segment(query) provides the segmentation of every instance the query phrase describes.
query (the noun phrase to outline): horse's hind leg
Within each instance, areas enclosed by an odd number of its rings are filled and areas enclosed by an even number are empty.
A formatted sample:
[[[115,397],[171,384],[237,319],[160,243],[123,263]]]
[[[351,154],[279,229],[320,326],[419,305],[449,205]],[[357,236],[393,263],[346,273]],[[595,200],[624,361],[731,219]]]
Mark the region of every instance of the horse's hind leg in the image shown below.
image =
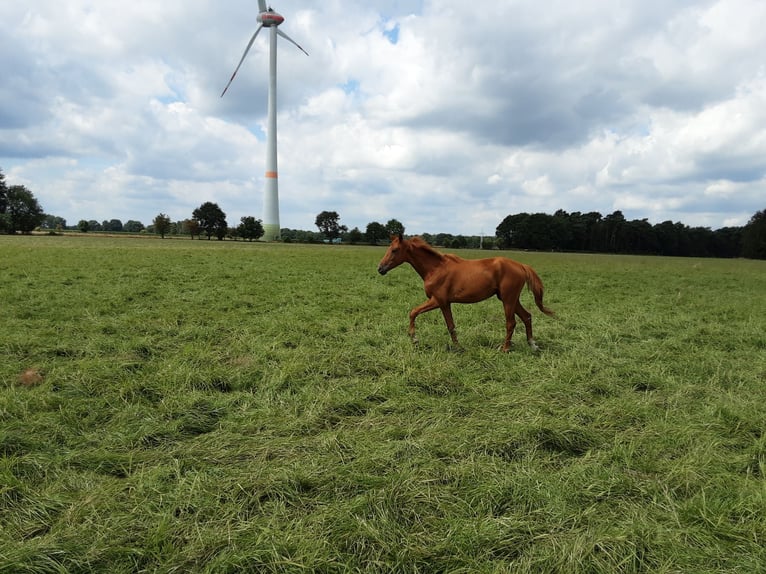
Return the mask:
[[[512,303],[503,301],[503,305],[506,319],[506,335],[502,349],[503,352],[507,352],[510,350],[511,340],[516,324],[514,313],[515,308]]]
[[[532,314],[524,308],[518,300],[515,309],[515,313],[522,321],[524,323],[527,341],[533,351],[538,351],[539,349],[533,337],[532,326]]]

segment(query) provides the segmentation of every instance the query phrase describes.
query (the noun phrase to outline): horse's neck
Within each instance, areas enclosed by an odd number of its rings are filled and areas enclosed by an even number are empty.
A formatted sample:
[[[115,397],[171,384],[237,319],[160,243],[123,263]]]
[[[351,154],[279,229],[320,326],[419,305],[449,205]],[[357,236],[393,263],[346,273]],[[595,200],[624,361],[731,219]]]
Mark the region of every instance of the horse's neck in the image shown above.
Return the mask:
[[[418,274],[424,279],[436,268],[442,263],[444,256],[441,254],[429,248],[414,246],[410,246],[410,256],[408,261]]]

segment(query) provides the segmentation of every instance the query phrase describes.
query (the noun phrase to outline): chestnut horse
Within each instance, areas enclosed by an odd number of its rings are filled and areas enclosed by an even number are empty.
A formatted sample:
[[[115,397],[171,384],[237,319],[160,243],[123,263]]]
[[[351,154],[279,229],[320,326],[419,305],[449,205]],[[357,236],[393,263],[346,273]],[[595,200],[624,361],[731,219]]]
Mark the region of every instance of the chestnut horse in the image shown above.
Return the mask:
[[[466,260],[452,254],[441,254],[419,237],[406,239],[400,234],[391,237],[391,244],[379,264],[378,272],[382,275],[405,262],[409,263],[423,279],[427,301],[411,310],[409,317],[409,334],[413,342],[417,342],[415,335],[415,319],[420,314],[437,308],[441,309],[452,341],[459,348],[451,307],[451,303],[475,303],[496,295],[503,303],[506,321],[506,335],[501,351],[508,352],[516,323],[514,313],[524,322],[528,344],[534,351],[538,348],[533,338],[531,314],[521,304],[519,298],[525,283],[532,292],[537,306],[545,315],[554,315],[553,311],[543,305],[543,285],[537,273],[529,266],[504,257],[497,257],[473,260]]]

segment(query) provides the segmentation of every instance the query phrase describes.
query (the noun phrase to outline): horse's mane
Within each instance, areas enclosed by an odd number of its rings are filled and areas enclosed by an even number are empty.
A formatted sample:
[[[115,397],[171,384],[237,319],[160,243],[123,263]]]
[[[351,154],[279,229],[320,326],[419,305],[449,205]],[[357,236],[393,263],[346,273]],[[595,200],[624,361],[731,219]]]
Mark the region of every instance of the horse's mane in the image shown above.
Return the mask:
[[[432,255],[436,255],[437,257],[441,258],[445,255],[435,249],[418,235],[407,240],[411,247],[424,251]]]

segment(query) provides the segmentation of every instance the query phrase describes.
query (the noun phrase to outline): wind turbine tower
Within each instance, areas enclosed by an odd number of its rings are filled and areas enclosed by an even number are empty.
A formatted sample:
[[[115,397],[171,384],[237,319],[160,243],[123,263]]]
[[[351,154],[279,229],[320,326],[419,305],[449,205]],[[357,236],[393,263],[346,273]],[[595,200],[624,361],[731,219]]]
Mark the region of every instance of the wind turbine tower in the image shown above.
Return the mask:
[[[277,137],[276,100],[277,39],[278,35],[289,41],[308,56],[307,52],[299,45],[277,27],[284,21],[284,17],[273,10],[269,5],[268,9],[265,0],[258,0],[259,8],[259,13],[257,17],[259,24],[248,44],[239,63],[222,93],[221,98],[225,94],[235,77],[261,29],[265,27],[270,29],[270,46],[268,107],[267,126],[267,144],[264,197],[263,202],[263,214],[264,240],[271,241],[279,239],[280,235],[278,192]]]

